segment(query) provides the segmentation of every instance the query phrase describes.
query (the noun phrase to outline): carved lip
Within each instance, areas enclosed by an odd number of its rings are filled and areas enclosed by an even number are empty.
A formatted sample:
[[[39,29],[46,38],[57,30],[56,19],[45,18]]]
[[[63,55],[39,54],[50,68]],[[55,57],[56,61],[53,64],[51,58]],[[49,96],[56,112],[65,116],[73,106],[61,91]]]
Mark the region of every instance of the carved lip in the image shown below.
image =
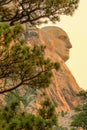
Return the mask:
[[[70,49],[66,48],[66,53],[69,53],[69,50]]]

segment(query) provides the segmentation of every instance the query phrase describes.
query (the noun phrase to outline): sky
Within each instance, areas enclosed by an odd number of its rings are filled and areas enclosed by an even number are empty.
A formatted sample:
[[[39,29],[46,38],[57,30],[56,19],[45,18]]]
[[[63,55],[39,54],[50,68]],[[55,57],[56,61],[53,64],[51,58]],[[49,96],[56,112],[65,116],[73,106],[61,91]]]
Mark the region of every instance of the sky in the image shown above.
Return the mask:
[[[70,58],[66,64],[67,64],[76,80],[80,87],[86,89],[87,91],[87,14],[86,16],[87,8],[87,0],[80,0],[79,6],[77,10],[76,10],[74,15],[72,17],[68,16],[69,17],[65,16],[64,15],[61,19],[61,22],[57,24],[59,26],[63,28],[68,34],[73,47],[72,48],[70,51]]]
[[[60,19],[62,20],[54,25],[53,23],[54,26],[62,27],[61,28],[66,31],[69,37],[72,44],[72,48],[70,50],[70,58],[66,63],[68,67],[72,73],[77,82],[80,87],[86,90],[87,90],[87,14],[86,16],[87,8],[87,0],[80,0],[79,6],[77,10],[75,12],[73,16],[61,16]],[[49,25],[52,25],[50,22]]]

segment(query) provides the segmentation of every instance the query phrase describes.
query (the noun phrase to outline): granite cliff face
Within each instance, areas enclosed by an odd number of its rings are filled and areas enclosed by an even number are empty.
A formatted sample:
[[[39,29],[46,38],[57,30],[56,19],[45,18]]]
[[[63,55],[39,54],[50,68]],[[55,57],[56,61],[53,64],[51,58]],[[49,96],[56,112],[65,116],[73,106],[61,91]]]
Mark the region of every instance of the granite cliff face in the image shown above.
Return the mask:
[[[76,82],[76,81],[72,74],[68,68],[65,63],[65,61],[69,59],[69,50],[72,46],[68,37],[68,36],[65,31],[58,27],[53,27],[49,26],[51,27],[45,27],[41,29],[31,30],[30,31],[26,33],[26,39],[27,39],[29,44],[31,45],[35,43],[39,44],[37,45],[41,45],[41,44],[46,46],[45,53],[44,51],[45,56],[50,58],[53,61],[59,62],[60,64],[60,68],[58,72],[57,73],[54,69],[53,72],[53,74],[52,83],[49,88],[47,88],[44,90],[39,91],[37,92],[36,101],[35,100],[32,106],[35,108],[36,107],[34,106],[39,107],[39,102],[45,98],[45,96],[49,96],[49,97],[56,107],[56,111],[58,112],[62,110],[66,111],[71,109],[78,104],[79,100],[79,99],[76,95],[81,89]]]
[[[35,112],[37,108],[41,107],[40,106],[40,102],[46,98],[47,97],[49,97],[52,102],[55,106],[56,107],[56,111],[58,112],[62,110],[66,111],[71,109],[78,104],[80,100],[76,95],[81,89],[76,82],[76,81],[72,74],[66,65],[65,62],[66,61],[69,59],[69,50],[72,46],[70,42],[69,38],[66,32],[60,28],[58,27],[45,27],[41,29],[36,29],[34,28],[30,29],[29,30],[27,26],[24,28],[26,28],[25,35],[26,41],[29,46],[31,46],[34,44],[38,44],[38,46],[43,45],[47,46],[46,47],[45,52],[44,50],[45,57],[49,57],[53,62],[59,62],[60,64],[60,68],[58,71],[54,70],[53,71],[52,84],[48,88],[40,90],[37,90],[37,93],[33,94],[31,90],[30,89],[30,93],[27,95],[29,96],[28,99],[32,97],[33,97],[33,100],[29,103],[29,107],[26,108],[27,111],[31,111]],[[30,95],[31,92],[31,97]]]

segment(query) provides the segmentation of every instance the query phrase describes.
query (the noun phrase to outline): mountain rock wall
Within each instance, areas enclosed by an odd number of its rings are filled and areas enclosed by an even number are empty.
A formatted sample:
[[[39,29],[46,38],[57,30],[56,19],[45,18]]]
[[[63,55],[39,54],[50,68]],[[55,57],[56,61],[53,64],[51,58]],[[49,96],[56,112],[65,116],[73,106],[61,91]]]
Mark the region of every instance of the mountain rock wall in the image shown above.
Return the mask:
[[[34,92],[30,89],[30,90],[29,94],[27,91],[28,97],[29,100],[33,99],[32,100],[27,107],[26,110],[30,112],[30,111],[35,113],[38,107],[39,109],[40,105],[40,102],[46,98],[47,97],[49,97],[52,102],[55,106],[56,110],[56,112],[58,112],[62,110],[67,111],[78,105],[78,104],[80,100],[76,95],[81,89],[78,85],[75,79],[69,69],[66,65],[65,63],[69,58],[69,50],[72,46],[70,42],[69,38],[66,32],[60,28],[58,27],[51,26],[45,27],[41,29],[34,28],[28,28],[28,25],[24,26],[25,30],[25,34],[26,42],[28,45],[32,47],[35,44],[39,45],[38,46],[42,45],[46,46],[44,53],[46,58],[48,57],[49,58],[54,62],[58,62],[60,64],[60,68],[58,71],[54,70],[53,69],[53,73],[52,82],[50,86],[44,89],[38,90],[36,92],[32,93]],[[0,97],[0,104],[2,103],[1,100],[3,99],[1,94]],[[35,95],[33,94],[35,93]]]
[[[66,32],[60,28],[58,27],[50,26],[39,29],[27,30],[27,33],[24,35],[27,36],[28,44],[32,45],[33,44],[35,43],[39,45],[45,45],[46,47],[44,54],[45,54],[45,57],[49,57],[53,62],[58,62],[60,63],[60,67],[59,71],[53,70],[53,74],[52,83],[49,87],[44,90],[38,90],[37,93],[36,100],[32,105],[34,108],[39,106],[40,101],[44,99],[47,95],[48,96],[56,107],[56,111],[58,112],[62,110],[66,111],[71,109],[76,106],[79,102],[80,100],[76,95],[81,89],[78,85],[75,79],[69,69],[66,65],[65,63],[69,58],[69,50],[72,46],[70,42],[69,38]]]

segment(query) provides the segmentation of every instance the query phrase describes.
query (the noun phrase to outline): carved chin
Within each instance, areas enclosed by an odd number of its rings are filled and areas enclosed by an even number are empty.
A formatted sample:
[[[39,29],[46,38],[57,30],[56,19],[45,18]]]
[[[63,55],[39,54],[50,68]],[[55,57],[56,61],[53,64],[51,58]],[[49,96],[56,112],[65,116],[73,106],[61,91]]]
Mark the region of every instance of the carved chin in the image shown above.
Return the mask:
[[[61,53],[61,51],[59,52],[60,51],[55,52],[60,56],[62,60],[66,62],[69,58],[69,51],[67,51],[64,53],[65,52]]]
[[[65,63],[69,58],[69,56],[68,56],[64,58]]]
[[[69,58],[69,54],[65,55],[60,55],[61,58],[66,62]]]
[[[66,51],[65,55],[61,55],[62,59],[66,62],[69,58],[69,51],[70,50]]]

